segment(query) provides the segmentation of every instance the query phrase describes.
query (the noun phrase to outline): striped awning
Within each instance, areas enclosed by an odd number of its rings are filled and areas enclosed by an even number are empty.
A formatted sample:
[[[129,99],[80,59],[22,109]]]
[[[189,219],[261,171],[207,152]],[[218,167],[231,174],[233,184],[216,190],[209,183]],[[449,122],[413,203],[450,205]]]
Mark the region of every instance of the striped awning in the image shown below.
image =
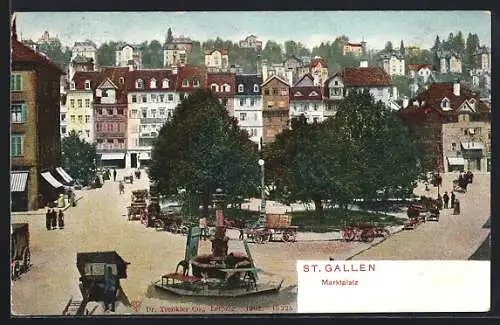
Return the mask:
[[[56,170],[58,173],[66,182],[71,183],[73,180],[71,176],[69,176],[65,170],[61,167],[57,167]]]
[[[465,165],[465,161],[464,158],[460,157],[448,157],[447,160],[449,165],[461,166]]]
[[[41,173],[42,177],[52,186],[57,189],[58,188],[63,187],[63,184],[60,183],[49,171]]]
[[[125,153],[103,153],[101,157],[101,160],[120,160],[125,158]]]
[[[23,192],[26,190],[26,186],[29,172],[11,172],[11,181],[10,179],[11,185],[11,192]]]
[[[484,147],[483,143],[479,142],[461,142],[461,145],[464,150],[483,150],[484,148]]]

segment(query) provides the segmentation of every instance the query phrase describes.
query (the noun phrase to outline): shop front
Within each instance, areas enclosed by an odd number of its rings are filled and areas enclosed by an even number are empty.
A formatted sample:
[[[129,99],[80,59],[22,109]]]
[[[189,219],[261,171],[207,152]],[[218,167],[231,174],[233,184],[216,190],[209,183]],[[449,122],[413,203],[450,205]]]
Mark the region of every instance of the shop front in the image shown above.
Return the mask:
[[[29,171],[11,171],[10,175],[11,193],[11,211],[29,211],[28,188]]]

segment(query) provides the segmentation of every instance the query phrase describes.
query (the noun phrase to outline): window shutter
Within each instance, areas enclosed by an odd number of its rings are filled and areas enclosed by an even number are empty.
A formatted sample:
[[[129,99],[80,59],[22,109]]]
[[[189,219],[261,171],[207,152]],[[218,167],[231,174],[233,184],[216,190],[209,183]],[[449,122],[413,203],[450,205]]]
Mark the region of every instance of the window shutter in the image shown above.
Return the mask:
[[[22,104],[22,121],[23,123],[27,123],[27,106],[26,104]]]

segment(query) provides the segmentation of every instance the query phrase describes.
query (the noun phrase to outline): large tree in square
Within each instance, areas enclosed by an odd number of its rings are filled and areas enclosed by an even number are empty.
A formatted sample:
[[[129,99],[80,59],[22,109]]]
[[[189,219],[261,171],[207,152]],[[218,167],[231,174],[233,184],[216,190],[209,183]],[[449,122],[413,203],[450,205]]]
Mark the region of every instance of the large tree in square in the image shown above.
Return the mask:
[[[198,195],[203,205],[203,215],[207,216],[209,206],[216,189],[221,188],[228,196],[228,200],[234,201],[239,197],[247,197],[256,193],[260,177],[258,162],[257,146],[249,140],[247,132],[239,128],[235,119],[229,116],[224,106],[223,107],[210,91],[200,91],[190,95],[181,102],[174,112],[173,118],[163,126],[154,144],[152,152],[152,159],[149,173],[150,179],[155,182],[160,193],[166,195],[176,194],[180,188],[192,195]]]
[[[79,137],[76,131],[72,130],[67,137],[63,137],[61,145],[62,155],[62,160],[64,168],[73,178],[81,181],[85,184],[91,183],[95,178],[97,170],[97,164],[98,158],[96,145],[85,141]]]

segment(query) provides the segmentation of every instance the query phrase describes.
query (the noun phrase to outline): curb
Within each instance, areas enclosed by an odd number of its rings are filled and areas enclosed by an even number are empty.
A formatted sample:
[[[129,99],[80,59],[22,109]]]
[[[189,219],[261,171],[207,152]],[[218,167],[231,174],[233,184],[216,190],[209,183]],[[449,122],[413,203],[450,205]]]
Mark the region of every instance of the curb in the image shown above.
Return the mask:
[[[383,238],[383,239],[376,243],[372,244],[368,247],[356,253],[345,259],[346,260],[351,260],[355,257],[371,249],[372,248],[377,246],[389,239],[392,235],[396,234],[403,231],[404,229],[402,228],[394,232],[388,237]]]

